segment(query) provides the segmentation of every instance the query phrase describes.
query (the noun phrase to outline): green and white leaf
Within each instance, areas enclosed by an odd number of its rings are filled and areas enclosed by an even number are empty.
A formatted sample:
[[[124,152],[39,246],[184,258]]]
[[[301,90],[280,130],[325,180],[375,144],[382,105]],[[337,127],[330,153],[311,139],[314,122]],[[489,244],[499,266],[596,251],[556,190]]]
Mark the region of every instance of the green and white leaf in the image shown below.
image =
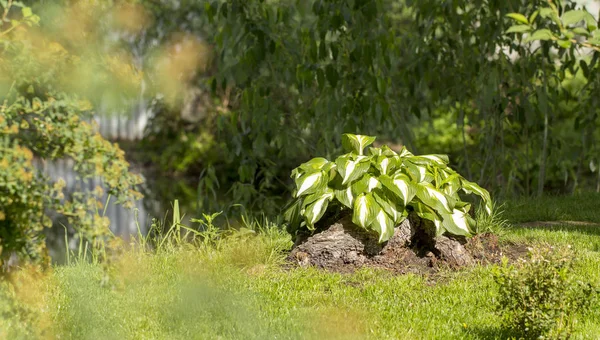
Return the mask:
[[[352,219],[353,223],[363,228],[367,229],[370,224],[375,217],[375,212],[376,204],[371,193],[362,194],[355,198],[353,215]]]
[[[493,203],[490,196],[489,192],[481,187],[477,184],[469,181],[463,178],[461,181],[462,186],[462,190],[467,194],[474,193],[482,198],[485,207],[485,211],[491,216],[493,208]]]
[[[376,164],[377,169],[382,173],[380,174],[388,174],[390,173],[397,168],[398,161],[399,160],[393,157],[389,157],[384,155],[381,155],[377,157]]]
[[[348,208],[352,209],[353,208],[354,198],[355,197],[350,186],[349,186],[344,189],[336,190],[334,190],[334,195],[337,200],[341,203]]]
[[[303,195],[307,195],[318,191],[323,190],[327,183],[327,175],[322,171],[318,171],[310,173],[306,173],[295,180],[297,189],[296,196],[297,198]]]
[[[418,165],[407,159],[403,160],[404,169],[409,175],[416,183],[427,182],[431,182],[434,178],[432,174],[428,170],[426,165]]]
[[[416,196],[424,203],[429,206],[434,208],[440,212],[451,213],[454,208],[455,199],[454,201],[453,199],[434,187],[430,183],[425,182],[417,184]]]
[[[383,209],[379,208],[371,224],[371,228],[379,234],[379,238],[378,242],[381,243],[389,240],[394,234],[394,229],[395,225],[394,222]]]
[[[451,214],[443,213],[441,214],[443,219],[442,224],[443,228],[450,233],[455,235],[466,236],[471,236],[471,229],[468,222],[466,213],[455,208]]]
[[[316,200],[305,208],[303,215],[307,224],[307,226],[310,230],[314,230],[314,224],[322,217],[326,210],[330,201],[333,199],[334,195],[332,189],[326,193],[322,195]]]
[[[376,137],[371,136],[348,134],[344,134],[342,137],[342,144],[345,149],[350,152],[353,152],[359,155],[363,155],[363,151],[365,147],[371,144],[375,141]]]
[[[400,152],[399,156],[403,158],[406,157],[410,157],[414,156],[413,154],[406,149],[406,147],[402,147],[401,151]]]
[[[402,207],[395,203],[394,199],[391,197],[389,197],[382,192],[379,193],[374,191],[373,196],[375,200],[379,205],[392,219],[395,225],[399,224],[405,219],[406,215],[406,210]]]
[[[360,157],[355,160],[349,155],[339,157],[336,161],[337,169],[342,178],[342,185],[350,183],[358,178],[362,177],[368,170],[370,166],[369,158],[365,157]]]
[[[394,176],[393,178],[386,175],[380,176],[380,180],[383,186],[385,187],[397,196],[401,201],[404,206],[408,205],[413,199],[416,194],[416,189],[415,185],[407,175],[400,173]]]
[[[369,193],[375,189],[383,187],[382,186],[381,182],[374,176],[368,173],[366,173],[362,178],[357,181],[353,183],[351,187],[354,194],[356,196],[363,193]]]

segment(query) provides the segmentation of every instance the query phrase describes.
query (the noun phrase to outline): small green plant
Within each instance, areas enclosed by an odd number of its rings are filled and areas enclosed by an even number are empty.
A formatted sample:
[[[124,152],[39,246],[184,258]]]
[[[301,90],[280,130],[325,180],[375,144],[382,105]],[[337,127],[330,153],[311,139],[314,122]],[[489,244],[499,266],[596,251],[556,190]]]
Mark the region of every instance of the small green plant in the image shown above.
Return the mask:
[[[333,162],[323,158],[315,158],[301,165],[292,171],[292,177],[295,181],[296,188],[294,198],[285,211],[285,217],[289,223],[289,231],[293,234],[303,227],[313,231],[315,223],[320,220],[328,209],[352,210],[352,221],[360,227],[376,232],[379,236],[379,242],[385,242],[393,235],[395,227],[408,216],[409,211],[415,211],[421,218],[432,221],[437,235],[448,233],[456,235],[471,236],[475,228],[475,221],[469,216],[470,204],[461,200],[458,194],[459,190],[469,193],[475,193],[483,199],[486,213],[491,215],[493,206],[489,193],[478,185],[467,180],[448,166],[449,159],[444,155],[427,155],[415,156],[404,148],[398,153],[386,146],[379,148],[370,147],[366,155],[363,150],[375,141],[375,137],[349,134],[343,134],[342,141],[344,148],[349,152],[340,156]]]
[[[573,274],[573,257],[570,251],[544,248],[530,251],[530,259],[521,266],[508,265],[506,259],[495,274],[495,280],[499,285],[498,311],[503,318],[505,326],[527,339],[566,339],[570,337],[575,323],[577,313],[586,309],[594,299],[597,292],[592,285],[579,281]]]

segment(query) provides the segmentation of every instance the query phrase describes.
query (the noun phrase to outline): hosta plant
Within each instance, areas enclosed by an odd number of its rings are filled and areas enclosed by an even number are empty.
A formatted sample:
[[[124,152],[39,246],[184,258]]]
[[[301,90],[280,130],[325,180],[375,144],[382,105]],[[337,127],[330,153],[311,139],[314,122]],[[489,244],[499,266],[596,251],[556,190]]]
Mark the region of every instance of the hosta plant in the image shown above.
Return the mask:
[[[395,227],[405,219],[410,211],[414,211],[420,218],[433,222],[436,236],[446,233],[455,235],[470,236],[475,228],[475,222],[468,214],[471,204],[460,200],[459,191],[469,194],[473,193],[481,197],[487,215],[492,213],[492,203],[489,193],[478,185],[467,180],[448,166],[448,157],[444,155],[414,155],[404,148],[398,153],[384,145],[380,148],[370,147],[365,154],[365,148],[374,142],[375,137],[349,134],[344,134],[341,142],[348,153],[341,155],[334,162],[323,158],[315,158],[294,169],[291,176],[294,180],[296,188],[293,194],[293,199],[285,210],[285,217],[289,223],[289,231],[293,234],[302,229],[314,231],[316,222],[322,218],[328,209],[351,210],[353,223],[367,230],[375,232],[379,235],[379,242],[385,242],[393,235]]]

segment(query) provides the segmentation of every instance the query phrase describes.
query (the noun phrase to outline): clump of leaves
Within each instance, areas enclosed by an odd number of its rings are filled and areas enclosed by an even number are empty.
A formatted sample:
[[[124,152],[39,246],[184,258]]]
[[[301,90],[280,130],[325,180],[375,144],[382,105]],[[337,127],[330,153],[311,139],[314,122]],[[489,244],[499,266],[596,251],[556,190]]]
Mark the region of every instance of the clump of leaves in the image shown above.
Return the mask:
[[[293,234],[302,229],[315,230],[315,225],[328,209],[352,210],[352,222],[367,230],[376,232],[379,236],[379,242],[386,242],[394,233],[394,228],[408,216],[409,211],[415,211],[419,217],[433,222],[436,236],[446,233],[455,235],[470,236],[475,229],[475,221],[469,216],[470,204],[461,200],[458,194],[460,190],[466,193],[474,193],[483,199],[486,213],[491,215],[493,206],[489,193],[478,185],[467,180],[448,166],[448,157],[444,155],[427,155],[415,156],[404,148],[398,153],[386,146],[379,148],[370,147],[366,155],[363,150],[375,141],[375,137],[349,134],[344,134],[342,138],[343,147],[349,152],[332,161],[322,158],[315,158],[293,170],[291,176],[295,180],[296,188],[293,199],[286,210],[285,216],[289,223],[288,231]]]
[[[598,291],[591,285],[578,280],[573,273],[573,253],[567,249],[545,249],[531,250],[529,259],[522,266],[508,265],[506,259],[495,275],[495,280],[499,285],[498,311],[507,327],[527,339],[565,339],[569,338],[576,320],[577,313],[586,309],[594,300]]]

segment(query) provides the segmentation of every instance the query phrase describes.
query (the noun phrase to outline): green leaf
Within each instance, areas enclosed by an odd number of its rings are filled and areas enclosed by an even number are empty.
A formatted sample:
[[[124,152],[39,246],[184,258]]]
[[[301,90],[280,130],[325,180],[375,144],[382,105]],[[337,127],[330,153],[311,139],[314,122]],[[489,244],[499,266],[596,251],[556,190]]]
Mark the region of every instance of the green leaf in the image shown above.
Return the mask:
[[[370,225],[372,221],[375,217],[375,206],[376,204],[371,193],[362,194],[356,197],[354,204],[352,221],[356,225],[366,229]]]
[[[331,163],[327,159],[320,157],[316,158],[314,158],[309,161],[302,164],[298,167],[301,169],[308,172],[312,172],[316,170],[320,170],[324,168],[327,165]]]
[[[523,24],[519,25],[516,25],[509,27],[505,33],[507,34],[510,33],[519,33],[528,32],[532,30],[532,27],[528,25],[524,25]]]
[[[574,24],[584,21],[588,24],[590,23],[595,23],[595,20],[592,14],[584,10],[572,10],[564,13],[561,17],[562,22],[564,26],[568,26]]]
[[[372,222],[370,226],[373,230],[377,232],[379,236],[378,242],[381,243],[387,241],[394,235],[394,231],[395,225],[393,220],[385,213],[383,209],[378,209]]]
[[[444,167],[449,163],[449,159],[447,155],[432,154],[430,155],[426,155],[414,156],[406,157],[406,159],[416,164],[425,165],[433,164],[436,165]]]
[[[532,14],[531,14],[529,18],[529,22],[530,24],[534,23],[534,22],[537,17],[539,13],[539,10],[534,11]]]
[[[346,187],[348,188],[338,190],[334,188],[334,195],[337,200],[345,206],[351,209],[353,208],[354,199],[354,195],[350,186]]]
[[[591,36],[590,32],[585,28],[581,27],[576,27],[572,29],[572,32],[578,35],[582,35],[587,37]]]
[[[463,178],[461,181],[463,191],[468,194],[473,193],[481,197],[485,205],[486,212],[490,215],[492,214],[493,204],[489,192],[481,187],[477,184],[469,181]]]
[[[332,88],[335,88],[339,79],[339,77],[338,73],[332,65],[331,64],[326,66],[325,73],[326,77]]]
[[[403,206],[407,206],[412,200],[416,194],[415,184],[412,183],[409,177],[404,174],[395,174],[394,178],[386,175],[379,176],[380,181],[384,187],[388,189],[400,199],[403,205]]]
[[[376,160],[375,164],[377,168],[381,173],[382,174],[387,174],[394,170],[397,166],[397,159],[390,157],[382,155],[379,155]]]
[[[432,174],[427,170],[427,165],[418,165],[411,161],[412,157],[408,157],[404,159],[403,166],[404,164],[403,170],[407,172],[409,176],[413,179],[413,181],[417,183],[424,182],[432,182],[433,178]]]
[[[23,17],[27,18],[33,15],[32,10],[30,7],[24,7],[21,9]]]
[[[416,195],[422,202],[431,207],[439,211],[445,211],[446,213],[450,213],[453,211],[455,200],[454,200],[439,190],[434,187],[430,183],[424,182],[418,184],[416,188]]]
[[[519,13],[510,13],[506,15],[506,16],[520,22],[524,24],[529,24],[529,22],[527,18],[523,15]]]
[[[392,197],[388,197],[383,191],[379,190],[372,193],[375,200],[384,211],[392,218],[393,222],[397,225],[405,219],[406,215],[406,210],[402,207],[395,203],[397,201]]]
[[[338,158],[336,161],[337,170],[342,178],[342,185],[346,185],[363,176],[368,170],[370,166],[370,160],[364,156],[354,160],[351,155],[346,155]]]
[[[374,189],[381,188],[382,186],[379,180],[374,176],[366,173],[363,177],[354,183],[353,183],[351,187],[354,194],[355,195],[365,194],[374,190]]]
[[[465,236],[469,236],[472,234],[467,217],[468,215],[464,212],[456,209],[455,208],[451,214],[447,213],[441,213],[442,219],[442,225],[445,230],[450,233],[456,235]]]
[[[528,37],[523,41],[525,42],[529,42],[539,40],[547,41],[548,40],[557,39],[549,29],[541,29],[534,32]]]
[[[557,43],[560,47],[567,49],[571,47],[572,46],[572,42],[570,40],[566,40],[560,39],[562,40],[558,40]]]
[[[442,219],[436,211],[432,208],[421,202],[415,202],[414,204],[410,204],[413,206],[414,210],[420,218],[428,220],[433,222],[435,229],[435,233],[437,236],[441,235],[445,231],[442,225]]]
[[[344,134],[342,137],[342,145],[348,152],[352,152],[359,155],[363,155],[363,151],[365,147],[371,144],[375,141],[376,137],[360,135],[348,134]]]
[[[294,199],[284,210],[284,216],[285,220],[289,222],[291,231],[295,231],[299,227],[301,219],[300,218],[300,211],[303,204],[303,199]]]
[[[305,174],[296,179],[296,186],[298,190],[295,197],[299,197],[302,195],[307,195],[315,192],[322,188],[326,183],[325,173],[321,171],[314,172]]]
[[[309,229],[314,229],[314,224],[322,217],[326,210],[330,201],[334,198],[334,194],[332,190],[328,190],[327,192],[323,194],[316,200],[312,203],[308,205],[305,209],[303,214],[306,222]]]

